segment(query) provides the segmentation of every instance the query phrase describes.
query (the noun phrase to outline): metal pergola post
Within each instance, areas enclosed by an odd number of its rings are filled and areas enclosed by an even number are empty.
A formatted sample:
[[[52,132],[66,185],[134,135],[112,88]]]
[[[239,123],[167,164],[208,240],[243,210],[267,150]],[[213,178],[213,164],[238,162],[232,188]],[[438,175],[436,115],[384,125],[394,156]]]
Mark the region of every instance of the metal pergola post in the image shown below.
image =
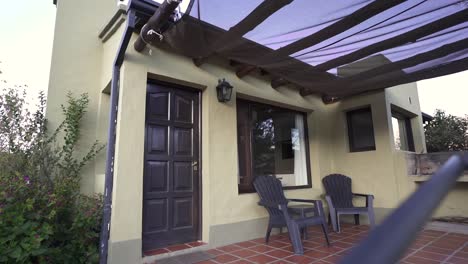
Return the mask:
[[[433,212],[455,184],[457,180],[468,167],[468,154],[463,155],[454,155],[434,174],[430,180],[425,183],[387,218],[381,225],[376,228],[348,255],[339,263],[344,264],[352,264],[356,263],[365,264],[390,264],[397,263],[417,236],[418,232],[422,229]]]
[[[118,108],[120,81],[120,70],[124,60],[124,56],[128,46],[135,27],[136,16],[134,11],[130,9],[127,15],[127,22],[117,53],[113,66],[113,71],[111,85],[110,112],[108,134],[108,140],[106,154],[105,184],[104,191],[103,217],[102,221],[101,230],[99,250],[100,250],[100,264],[106,264],[108,255],[108,244],[110,232],[110,225],[112,206],[112,199],[114,168],[114,164],[116,137],[116,131]],[[129,5],[131,7],[131,1]]]

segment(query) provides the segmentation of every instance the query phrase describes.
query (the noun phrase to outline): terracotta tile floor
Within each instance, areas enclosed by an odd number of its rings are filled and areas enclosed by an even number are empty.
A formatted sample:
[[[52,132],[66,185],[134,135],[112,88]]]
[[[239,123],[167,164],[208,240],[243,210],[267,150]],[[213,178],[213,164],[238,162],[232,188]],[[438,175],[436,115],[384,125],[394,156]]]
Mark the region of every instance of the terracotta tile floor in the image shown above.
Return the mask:
[[[205,243],[200,241],[194,241],[196,242],[192,242],[183,244],[172,245],[165,248],[161,248],[153,250],[145,251],[144,254],[146,256],[151,256],[163,254],[173,252],[191,248],[205,245]]]
[[[305,252],[303,256],[295,256],[290,245],[289,239],[286,234],[272,236],[268,245],[265,244],[263,238],[242,242],[206,251],[216,257],[211,260],[200,262],[200,264],[211,263],[283,263],[337,263],[344,254],[368,234],[368,226],[341,225],[342,226],[342,233],[338,234],[330,232],[330,238],[332,242],[332,247],[327,247],[322,233],[318,228],[312,227],[308,230],[309,238],[303,242]],[[454,264],[463,263],[468,264],[468,235],[428,230],[423,230],[403,258],[400,263],[410,264],[416,264],[449,263]]]

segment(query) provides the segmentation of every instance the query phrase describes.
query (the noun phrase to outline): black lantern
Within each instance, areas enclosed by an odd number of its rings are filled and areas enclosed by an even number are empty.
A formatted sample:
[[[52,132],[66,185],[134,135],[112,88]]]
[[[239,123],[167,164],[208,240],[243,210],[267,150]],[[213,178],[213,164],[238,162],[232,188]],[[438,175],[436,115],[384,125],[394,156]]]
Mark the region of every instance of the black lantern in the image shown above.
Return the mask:
[[[232,93],[233,86],[229,83],[223,78],[218,81],[218,85],[216,86],[218,101],[221,102],[226,102],[230,101]]]

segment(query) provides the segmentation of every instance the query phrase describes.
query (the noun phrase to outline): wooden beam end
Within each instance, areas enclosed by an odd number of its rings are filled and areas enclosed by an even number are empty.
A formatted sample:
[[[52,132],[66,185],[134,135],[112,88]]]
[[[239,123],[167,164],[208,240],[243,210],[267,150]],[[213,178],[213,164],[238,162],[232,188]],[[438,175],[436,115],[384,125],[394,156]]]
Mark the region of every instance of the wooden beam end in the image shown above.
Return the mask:
[[[323,103],[326,104],[331,104],[337,102],[342,98],[328,95],[323,95],[322,98]]]
[[[245,65],[241,67],[236,71],[236,74],[238,78],[242,78],[250,73],[256,69],[256,66],[249,65]]]
[[[280,78],[276,78],[272,79],[271,84],[272,88],[276,89],[280,87],[281,86],[289,84],[289,80],[288,82],[286,79],[279,77]]]
[[[205,59],[201,57],[199,58],[193,58],[192,60],[194,64],[198,67],[200,67],[205,61]]]

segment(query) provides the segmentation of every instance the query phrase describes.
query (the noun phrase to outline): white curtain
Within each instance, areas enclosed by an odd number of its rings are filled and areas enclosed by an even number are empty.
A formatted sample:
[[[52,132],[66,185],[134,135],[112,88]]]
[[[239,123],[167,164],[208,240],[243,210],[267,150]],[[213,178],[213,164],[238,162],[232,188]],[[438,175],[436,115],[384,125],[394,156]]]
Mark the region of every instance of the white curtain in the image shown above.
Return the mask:
[[[305,132],[304,127],[303,116],[299,114],[295,114],[295,129],[292,129],[291,134],[292,141],[292,145],[294,152],[294,172],[296,183],[296,185],[306,185],[307,183],[306,159],[305,144]]]

